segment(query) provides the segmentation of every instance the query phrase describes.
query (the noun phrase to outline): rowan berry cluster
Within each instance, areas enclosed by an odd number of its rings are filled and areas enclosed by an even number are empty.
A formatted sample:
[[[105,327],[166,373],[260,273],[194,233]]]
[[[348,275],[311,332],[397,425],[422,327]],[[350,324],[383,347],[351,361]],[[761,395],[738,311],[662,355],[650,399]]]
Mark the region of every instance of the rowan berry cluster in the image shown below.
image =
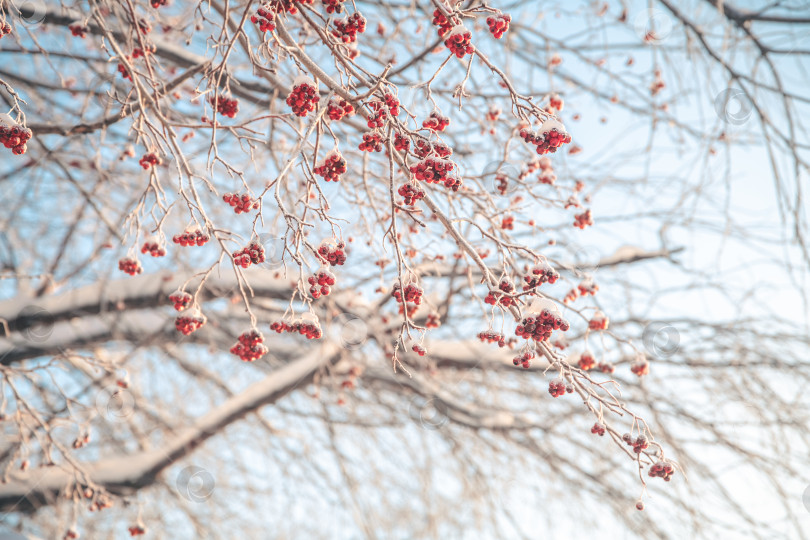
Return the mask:
[[[13,122],[7,115],[3,115],[0,119],[0,141],[6,149],[11,149],[14,155],[23,155],[27,150],[27,141],[31,139],[32,134],[31,130],[23,127]]]
[[[197,315],[189,316],[184,315],[178,316],[175,320],[175,326],[176,330],[187,336],[196,331],[203,326],[204,326],[207,320],[205,316],[201,314],[195,314]]]
[[[324,162],[314,168],[314,172],[325,179],[326,182],[331,181],[338,182],[340,179],[340,175],[344,174],[347,170],[347,162],[338,151],[331,151],[325,158]]]
[[[169,296],[169,299],[173,304],[174,309],[178,311],[183,311],[190,306],[193,299],[192,295],[184,291],[177,290]]]
[[[633,447],[633,451],[638,454],[649,447],[649,443],[646,436],[642,434],[634,439],[629,433],[625,433],[621,439],[628,445]]]
[[[403,293],[403,289],[399,283],[395,283],[392,290],[392,295],[396,300],[398,302],[403,303],[403,295],[406,302],[412,303],[416,305],[420,305],[422,301],[423,289],[417,285],[412,283],[407,284],[404,289],[404,296]]]
[[[271,329],[278,333],[297,333],[306,336],[307,339],[319,339],[323,335],[317,319],[314,315],[307,313],[300,318],[294,321],[280,320],[275,322],[270,325]]]
[[[427,320],[425,324],[426,328],[430,329],[431,328],[438,328],[441,324],[440,320],[440,316],[437,312],[433,312],[428,315]]]
[[[237,343],[232,346],[230,350],[231,354],[238,356],[243,361],[248,362],[252,362],[262,357],[268,352],[268,348],[264,344],[264,339],[261,333],[254,329],[243,333],[239,337]]]
[[[604,424],[600,423],[596,422],[591,429],[591,433],[594,434],[601,436],[604,436],[606,432],[606,427]]]
[[[394,137],[394,146],[395,150],[407,152],[410,148],[410,139],[403,135],[398,132],[395,132]]]
[[[318,254],[323,261],[327,262],[332,266],[339,266],[344,264],[346,260],[345,243],[342,241],[335,242],[334,240],[324,240],[318,248]]]
[[[363,141],[359,144],[359,148],[361,151],[374,152],[381,152],[383,148],[382,141],[382,137],[379,133],[375,132],[369,132],[363,134]]]
[[[139,274],[143,272],[143,268],[138,260],[131,258],[127,257],[119,260],[118,266],[120,270],[128,274],[133,276]]]
[[[540,300],[536,299],[528,309],[527,314],[517,326],[515,332],[516,335],[525,339],[532,339],[539,342],[548,340],[554,330],[567,331],[570,327],[569,323],[562,317],[554,304],[548,300]]]
[[[159,156],[154,153],[150,152],[142,156],[142,157],[139,161],[139,165],[145,170],[155,166],[160,165],[162,161]]]
[[[259,8],[255,14],[251,16],[251,22],[259,25],[259,30],[262,32],[272,32],[276,29],[275,22],[276,12],[272,3],[268,2]]]
[[[485,298],[484,302],[492,306],[499,304],[505,307],[509,307],[514,303],[514,299],[510,296],[515,290],[514,286],[509,279],[502,279],[499,284],[500,291],[494,291],[490,290]]]
[[[425,356],[427,352],[425,348],[422,346],[418,344],[414,344],[411,349],[421,357]]]
[[[438,36],[443,37],[449,33],[459,22],[456,17],[452,16],[448,18],[438,9],[434,10],[432,24],[439,27],[438,30]]]
[[[448,158],[453,152],[451,148],[445,144],[439,141],[431,142],[426,139],[418,138],[416,140],[416,144],[414,152],[419,158],[424,158],[430,154],[434,154],[441,158]]]
[[[602,373],[611,374],[615,372],[615,367],[612,363],[608,362],[601,362],[598,364],[598,368]]]
[[[194,246],[202,246],[210,240],[209,236],[198,229],[187,230],[180,234],[173,236],[173,242],[183,247]]]
[[[545,259],[541,259],[531,268],[529,270],[527,274],[523,276],[523,291],[532,291],[544,283],[554,284],[559,279],[560,275]]]
[[[248,213],[250,210],[259,208],[259,201],[254,199],[247,193],[241,195],[235,194],[227,193],[223,195],[223,201],[227,202],[234,210],[235,214]]]
[[[211,96],[209,99],[211,106],[215,108],[217,113],[218,113],[233,119],[238,111],[238,100],[219,95],[220,96]]]
[[[76,37],[85,38],[88,31],[87,27],[79,23],[69,25],[69,29],[72,35],[72,36]]]
[[[322,0],[326,10],[327,14],[337,13],[341,13],[343,9],[343,3],[346,0]]]
[[[2,22],[1,24],[0,22],[0,38],[1,38],[5,35],[10,34],[12,30],[11,26],[7,23],[6,22]]]
[[[514,217],[512,216],[506,216],[502,219],[501,228],[501,229],[506,230],[513,230],[514,228]]]
[[[593,355],[590,351],[584,351],[580,356],[578,362],[578,367],[583,370],[586,371],[593,369],[596,365],[595,359]]]
[[[331,291],[330,287],[335,285],[336,279],[335,275],[327,270],[323,269],[308,278],[308,282],[310,285],[309,293],[316,299],[320,297],[329,295]]]
[[[417,183],[409,183],[401,185],[398,189],[398,194],[404,198],[404,204],[412,206],[419,200],[425,197],[426,193]]]
[[[444,43],[447,48],[458,58],[462,58],[467,54],[471,54],[474,52],[474,48],[471,43],[472,33],[462,25],[454,26]]]
[[[500,39],[504,33],[508,31],[511,20],[511,16],[507,14],[500,13],[489,17],[486,20],[489,30],[496,39]]]
[[[429,118],[423,121],[422,125],[423,127],[435,132],[443,132],[449,126],[450,120],[448,117],[446,117],[435,111],[430,113]]]
[[[536,152],[541,155],[555,152],[564,144],[569,144],[572,140],[570,134],[566,133],[561,123],[552,120],[544,122],[544,126],[550,123],[554,126],[541,127],[541,132],[534,132],[528,128],[522,128],[519,132],[520,137],[528,144],[532,144],[536,146]]]
[[[631,372],[637,376],[641,377],[649,374],[649,363],[647,360],[642,358],[634,362],[631,366]]]
[[[332,32],[333,35],[345,43],[352,43],[356,42],[357,34],[365,32],[366,24],[366,20],[359,12],[355,12],[354,14],[341,20],[334,21],[335,28]]]
[[[295,82],[292,90],[285,102],[292,108],[293,113],[300,117],[305,117],[310,112],[315,110],[319,97],[317,88],[313,81],[307,77],[298,77]]]
[[[497,343],[499,347],[503,347],[507,344],[506,337],[502,334],[489,330],[480,332],[477,336],[480,341],[487,343]]]
[[[124,79],[129,79],[131,82],[132,78],[131,75],[129,71],[123,63],[118,63],[117,68],[118,72],[121,73],[121,74]]]
[[[265,262],[265,251],[263,246],[254,240],[247,246],[233,253],[234,264],[246,269],[252,264],[259,264]]]
[[[145,57],[149,54],[154,54],[157,50],[156,45],[147,43],[143,49],[139,47],[135,47],[130,57],[132,59],[136,59],[141,57]]]
[[[145,241],[141,248],[141,253],[144,254],[149,253],[153,257],[161,257],[166,255],[165,249],[155,240],[150,239]]]
[[[549,108],[557,111],[558,112],[562,111],[564,107],[564,102],[562,98],[557,94],[553,94],[549,96]]]
[[[667,482],[671,481],[671,478],[674,473],[674,467],[669,463],[661,461],[658,461],[650,467],[648,474],[651,477],[657,477],[662,478]]]
[[[453,161],[437,157],[429,156],[417,162],[410,167],[410,171],[417,180],[422,180],[428,183],[443,183],[445,187],[453,191],[458,191],[461,186],[461,179],[448,174],[455,169]]]
[[[600,331],[601,330],[607,330],[609,323],[609,318],[601,311],[596,311],[592,317],[589,321],[588,325],[590,330]]]
[[[160,8],[159,7],[168,5],[168,0],[150,0],[151,6],[156,9]]]
[[[355,112],[353,106],[344,99],[334,96],[329,101],[327,107],[327,114],[331,120],[338,121],[344,117],[351,115]]]
[[[549,392],[552,397],[556,398],[562,396],[566,393],[573,393],[574,389],[571,385],[566,385],[562,379],[554,379],[549,384]]]
[[[535,357],[535,353],[532,351],[527,351],[523,353],[514,357],[513,360],[513,364],[516,366],[521,366],[525,369],[529,369],[531,366],[531,360]]]
[[[588,226],[593,226],[594,222],[592,217],[592,213],[590,209],[586,209],[585,211],[580,214],[575,215],[575,220],[573,226],[582,230]]]

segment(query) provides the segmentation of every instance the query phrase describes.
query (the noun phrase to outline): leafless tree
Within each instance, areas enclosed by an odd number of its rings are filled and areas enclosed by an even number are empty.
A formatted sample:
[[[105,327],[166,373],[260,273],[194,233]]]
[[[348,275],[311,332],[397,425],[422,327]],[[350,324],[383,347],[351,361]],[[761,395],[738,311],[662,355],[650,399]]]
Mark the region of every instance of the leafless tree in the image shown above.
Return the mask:
[[[407,0],[140,1],[108,0],[45,2],[0,0],[0,172],[0,293],[0,408],[3,523],[34,538],[320,538],[528,538],[611,534],[616,537],[804,538],[810,517],[808,316],[807,133],[810,6],[798,1],[760,2],[757,8],[719,0],[580,2]]]

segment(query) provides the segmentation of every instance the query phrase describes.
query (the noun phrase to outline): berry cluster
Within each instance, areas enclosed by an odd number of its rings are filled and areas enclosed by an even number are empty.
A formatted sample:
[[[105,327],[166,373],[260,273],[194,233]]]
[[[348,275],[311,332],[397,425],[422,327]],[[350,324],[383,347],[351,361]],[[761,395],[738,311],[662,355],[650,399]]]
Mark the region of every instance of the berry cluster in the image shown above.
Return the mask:
[[[164,6],[168,5],[168,0],[150,0],[151,6],[156,9],[162,6]]]
[[[589,295],[594,296],[599,289],[598,285],[590,278],[586,278],[577,285],[579,295],[584,296]]]
[[[182,246],[182,247],[195,246],[202,246],[210,240],[209,236],[198,229],[187,230],[180,234],[173,236],[173,242]]]
[[[153,257],[161,257],[166,255],[166,250],[155,240],[149,240],[145,241],[141,248],[141,253],[144,254],[149,253]]]
[[[415,284],[409,282],[404,289],[404,297],[405,301],[416,305],[420,305],[422,301],[422,296],[424,292],[422,288]],[[395,283],[392,290],[392,295],[398,303],[403,303],[403,291],[401,286],[399,283]]]
[[[398,132],[395,132],[394,137],[394,144],[395,150],[407,152],[410,147],[410,139],[403,135]]]
[[[564,107],[564,103],[562,98],[557,94],[553,94],[549,96],[549,108],[556,110],[558,112],[562,111]]]
[[[145,46],[145,49],[138,47],[133,48],[132,54],[130,58],[135,59],[142,57],[146,57],[148,53],[149,54],[154,54],[157,50],[156,45],[147,43]]]
[[[124,79],[129,79],[131,82],[132,78],[131,75],[129,71],[123,63],[118,63],[117,68],[118,72],[121,73],[121,74]]]
[[[454,163],[449,160],[431,156],[417,162],[409,168],[411,172],[417,180],[422,180],[428,183],[442,183],[449,189],[453,191],[458,191],[461,186],[461,179],[447,174],[454,170]]]
[[[421,357],[425,356],[427,352],[425,348],[422,346],[418,344],[414,344],[411,349]]]
[[[147,531],[146,528],[140,525],[134,525],[127,528],[131,536],[138,536],[146,534]],[[152,0],[152,6],[156,8],[162,4],[154,5],[158,2],[161,1],[164,3],[161,5],[165,5],[166,0],[156,0]]]
[[[580,229],[583,229],[588,226],[593,226],[594,222],[592,217],[592,213],[590,209],[586,209],[583,213],[575,215],[575,220],[573,226]]]
[[[545,259],[541,259],[530,269],[528,274],[524,275],[523,279],[524,283],[523,288],[524,291],[532,291],[544,283],[554,284],[559,279],[560,275]]]
[[[161,164],[162,160],[154,153],[150,152],[142,156],[142,157],[139,161],[139,165],[145,170],[149,169],[150,167],[154,167]]]
[[[345,245],[344,241],[324,240],[318,248],[318,255],[332,266],[336,266],[343,265],[346,260]]]
[[[611,374],[615,372],[615,367],[612,363],[608,362],[601,362],[598,364],[598,368],[602,373]]]
[[[603,436],[606,432],[606,427],[604,424],[596,422],[591,429],[591,433],[596,435]]]
[[[329,101],[327,107],[327,114],[332,121],[337,121],[346,116],[352,115],[354,112],[354,107],[344,99],[334,96]]]
[[[444,42],[445,46],[458,58],[462,58],[467,54],[472,54],[474,51],[471,41],[472,36],[471,32],[462,25],[455,25],[451,31],[448,37]]]
[[[525,339],[533,339],[536,341],[545,341],[549,339],[553,330],[558,330],[567,331],[570,326],[566,320],[545,310],[538,317],[526,316],[516,328],[516,335]]]
[[[633,439],[632,435],[625,433],[621,439],[628,445],[633,447],[633,451],[638,454],[649,447],[648,441],[645,435],[641,434],[637,438]]]
[[[324,162],[314,168],[314,172],[325,179],[326,182],[331,181],[338,182],[340,179],[340,175],[344,174],[347,170],[347,162],[338,151],[333,151],[326,155]]]
[[[593,369],[596,365],[595,359],[593,355],[590,351],[584,351],[580,356],[578,363],[578,367],[583,370],[586,371]]]
[[[238,111],[238,100],[225,97],[226,96],[211,96],[209,99],[211,106],[215,108],[217,113],[218,113],[233,119]]]
[[[192,316],[178,316],[175,321],[175,326],[176,330],[187,336],[199,329],[206,323],[206,316],[199,314]]]
[[[253,199],[250,195],[246,193],[242,195],[227,193],[223,195],[223,201],[229,203],[234,210],[236,214],[247,213],[252,209],[258,209],[260,204],[258,200]]]
[[[437,312],[433,312],[428,315],[427,320],[425,324],[426,328],[438,328],[441,324],[440,320],[440,316]]]
[[[511,20],[511,15],[505,14],[499,12],[497,15],[490,16],[486,20],[489,30],[496,39],[500,39],[504,33],[508,31]]]
[[[265,262],[265,251],[263,246],[257,242],[253,241],[247,246],[233,253],[234,264],[246,269],[252,264],[259,264]]]
[[[422,126],[432,131],[439,132],[443,132],[448,125],[449,127],[450,119],[446,117],[435,111],[430,113],[429,118],[423,121]]]
[[[443,37],[449,33],[458,23],[456,17],[447,18],[439,9],[434,10],[432,24],[439,27],[438,30],[438,36]]]
[[[183,311],[189,307],[193,299],[192,295],[184,291],[177,290],[169,296],[169,300],[173,303],[174,309],[178,311]]]
[[[127,257],[119,260],[118,266],[120,270],[132,276],[142,273],[143,269],[138,260],[131,258]]]
[[[11,149],[14,155],[21,155],[25,153],[27,149],[27,141],[31,139],[32,134],[31,130],[23,127],[15,123],[5,114],[0,117],[0,142],[6,148]]]
[[[506,216],[502,219],[501,228],[501,229],[506,230],[513,230],[514,228],[514,217],[512,216]]]
[[[323,269],[318,271],[315,275],[309,277],[307,282],[311,285],[309,291],[312,297],[316,299],[320,297],[329,295],[331,291],[330,287],[335,285],[336,279],[335,275],[327,270]]]
[[[609,325],[609,318],[601,311],[597,311],[590,320],[588,325],[590,330],[594,330],[598,331],[607,329]]]
[[[674,468],[671,464],[666,462],[658,461],[650,467],[649,471],[648,476],[653,477],[658,477],[662,478],[667,482],[671,481],[671,478],[674,473]]]
[[[566,385],[562,379],[554,379],[549,384],[549,392],[552,397],[556,398],[562,396],[566,393],[573,393],[574,389],[571,385]]]
[[[363,134],[363,141],[359,144],[359,148],[361,151],[374,152],[381,152],[383,148],[382,141],[382,137],[379,133],[375,132],[369,132]]]
[[[418,138],[416,141],[416,146],[414,151],[417,156],[421,158],[424,158],[430,154],[433,153],[442,158],[448,158],[453,152],[451,148],[445,144],[437,141],[432,143],[426,139]]]
[[[72,36],[76,37],[85,38],[88,31],[87,27],[79,23],[75,23],[68,27],[72,35]]]
[[[416,183],[409,183],[401,185],[398,189],[398,194],[404,198],[404,204],[412,206],[414,205],[416,201],[422,199],[426,194],[424,190]]]
[[[322,0],[326,10],[327,14],[337,13],[341,13],[343,10],[343,5],[342,5],[345,0]]]
[[[515,356],[513,359],[513,364],[516,366],[521,366],[525,369],[529,369],[531,365],[531,360],[535,357],[535,353],[532,351],[527,351],[522,354]]]
[[[649,362],[645,359],[638,359],[631,367],[631,372],[637,376],[641,377],[649,374]]]
[[[317,88],[314,82],[307,77],[298,77],[295,82],[292,90],[285,102],[291,107],[294,114],[300,117],[305,117],[310,112],[315,110],[319,97]]]
[[[305,313],[300,319],[293,321],[280,320],[275,322],[270,325],[271,329],[278,333],[286,332],[289,333],[297,333],[305,336],[309,339],[318,339],[322,337],[322,331],[318,323],[317,317],[309,313]]]
[[[238,357],[243,361],[248,362],[252,362],[262,357],[268,352],[268,348],[263,343],[264,339],[261,333],[254,329],[243,333],[239,337],[237,343],[231,347],[230,352]]]
[[[534,132],[528,128],[522,128],[519,132],[520,137],[528,144],[532,144],[536,146],[536,152],[541,155],[556,152],[558,148],[565,144],[569,144],[572,140],[570,134],[564,131],[564,127],[560,123],[553,120],[548,120],[542,125],[540,132]]]
[[[334,22],[336,28],[332,32],[333,35],[345,43],[352,43],[356,42],[358,32],[359,33],[364,33],[366,26],[366,20],[359,12],[355,12],[354,14],[343,19]]]
[[[274,6],[268,2],[259,8],[255,14],[251,16],[251,23],[258,24],[261,32],[272,32],[276,29],[275,22],[276,12]]]
[[[499,347],[504,347],[506,344],[506,337],[502,334],[489,330],[480,332],[477,336],[482,342],[489,343],[497,343]]]
[[[484,302],[492,306],[499,304],[505,307],[509,307],[514,303],[514,299],[510,296],[515,290],[514,286],[509,279],[502,279],[499,284],[500,291],[494,291],[490,290],[485,298]]]
[[[5,35],[10,34],[12,30],[11,26],[7,23],[3,21],[0,25],[0,38],[1,38]]]

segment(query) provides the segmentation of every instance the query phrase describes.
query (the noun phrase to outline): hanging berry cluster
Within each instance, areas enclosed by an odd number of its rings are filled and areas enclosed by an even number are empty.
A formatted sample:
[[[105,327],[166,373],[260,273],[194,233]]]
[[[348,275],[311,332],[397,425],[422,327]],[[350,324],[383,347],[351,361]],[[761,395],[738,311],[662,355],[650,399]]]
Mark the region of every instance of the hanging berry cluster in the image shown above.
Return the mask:
[[[173,242],[183,247],[194,246],[202,246],[210,240],[209,236],[198,229],[187,230],[180,234],[173,236]]]
[[[535,357],[535,353],[532,351],[527,351],[523,353],[514,357],[513,362],[514,366],[521,366],[525,369],[529,369],[531,366],[531,360]]]
[[[418,356],[422,357],[426,355],[427,351],[423,346],[418,344],[414,344],[412,347],[412,351],[415,352]]]
[[[247,246],[233,253],[234,264],[246,269],[252,264],[259,264],[265,262],[265,251],[263,246],[257,242],[253,241]]]
[[[88,28],[81,24],[77,23],[68,26],[72,36],[75,37],[79,37],[83,39],[86,37],[86,33],[88,32]]]
[[[313,298],[317,299],[320,297],[329,295],[331,291],[330,287],[336,283],[336,279],[335,275],[326,269],[322,269],[312,276],[308,277],[308,283],[311,285],[309,291]]]
[[[500,280],[499,287],[500,291],[490,291],[485,298],[485,303],[495,306],[499,304],[504,307],[508,307],[512,305],[514,301],[510,294],[514,293],[514,285],[507,279]]]
[[[243,333],[239,337],[237,343],[231,347],[230,352],[239,357],[242,361],[249,362],[255,361],[265,355],[269,351],[264,344],[264,339],[261,333],[254,329]]]
[[[223,201],[227,202],[234,210],[235,214],[248,213],[250,210],[259,208],[259,201],[254,199],[247,193],[241,195],[235,194],[227,193],[223,195]]]
[[[259,25],[259,30],[262,32],[272,32],[276,29],[275,22],[276,13],[274,6],[268,2],[259,8],[255,14],[251,16],[251,23]]]
[[[407,152],[410,147],[410,139],[398,132],[395,132],[394,137],[394,144],[395,150],[403,152]]]
[[[416,138],[416,146],[414,151],[417,156],[421,158],[424,158],[430,154],[434,154],[441,158],[447,158],[451,156],[453,152],[451,148],[445,144],[439,141],[430,142],[426,139],[420,138]]]
[[[596,422],[591,429],[591,433],[600,436],[604,436],[606,432],[606,427],[604,424]]]
[[[642,434],[634,439],[629,433],[625,433],[621,439],[628,445],[633,447],[633,451],[638,454],[650,447],[646,436]]]
[[[631,372],[637,376],[641,377],[649,374],[649,363],[646,359],[642,358],[634,362],[631,366]]]
[[[671,478],[674,473],[674,467],[669,463],[661,461],[658,461],[650,467],[648,475],[650,477],[656,477],[663,478],[663,480],[668,482],[671,481]]]
[[[539,342],[548,340],[554,330],[567,331],[570,327],[569,323],[561,316],[555,304],[548,300],[542,300],[536,299],[527,310],[527,314],[516,328],[515,334],[519,337],[526,339],[532,339]]]
[[[541,285],[545,283],[553,284],[559,279],[560,275],[545,259],[541,259],[535,264],[523,278],[524,283],[523,288],[524,291],[531,291],[530,294],[534,294],[534,290]]]
[[[344,264],[346,260],[345,243],[342,241],[335,242],[334,240],[324,240],[318,248],[318,254],[323,261],[328,263],[333,266],[339,266]]]
[[[291,107],[294,114],[300,117],[305,117],[309,112],[313,112],[316,108],[319,97],[317,88],[313,80],[304,76],[299,76],[295,81],[291,92],[285,102]]]
[[[592,317],[589,321],[589,329],[596,331],[607,330],[609,323],[609,318],[601,311],[596,311]]]
[[[527,143],[535,145],[537,154],[542,154],[554,153],[564,144],[569,144],[572,140],[570,135],[564,131],[564,126],[560,123],[552,119],[545,121],[538,132],[534,132],[528,128],[522,128],[519,132],[520,137]]]
[[[588,226],[592,226],[594,223],[591,210],[587,209],[580,214],[575,215],[574,227],[583,230]]]
[[[149,253],[153,257],[161,257],[166,255],[165,249],[155,240],[150,239],[145,241],[141,248],[141,253],[144,254]]]
[[[142,156],[142,157],[139,161],[139,165],[145,170],[156,166],[161,164],[162,160],[154,153],[150,152]]]
[[[549,384],[549,392],[552,397],[556,398],[562,396],[566,393],[573,393],[574,389],[571,385],[566,385],[562,379],[554,379]]]
[[[226,96],[211,96],[209,99],[211,106],[215,108],[216,112],[225,116],[232,118],[234,118],[238,110],[238,100],[225,97]]]
[[[15,123],[5,114],[0,117],[0,141],[6,149],[10,149],[14,155],[21,155],[25,153],[27,149],[27,142],[32,137],[32,131]]]
[[[322,337],[323,333],[318,321],[317,317],[307,312],[299,319],[293,321],[281,320],[273,322],[270,326],[271,330],[280,333],[297,333],[304,336],[308,339],[318,339]]]
[[[578,367],[583,370],[586,371],[593,369],[596,365],[595,359],[593,355],[590,351],[584,351],[580,356],[578,362]]]
[[[173,304],[174,309],[178,311],[183,311],[189,307],[193,299],[192,295],[184,291],[177,290],[169,296],[169,299]]]
[[[462,58],[467,54],[472,54],[474,49],[471,43],[472,33],[460,24],[453,27],[444,43],[447,48],[458,58]]]
[[[182,315],[175,318],[175,326],[176,330],[187,336],[196,331],[203,326],[204,326],[207,320],[205,316],[199,313],[191,316]]]
[[[423,127],[435,132],[443,132],[448,125],[449,127],[450,119],[446,117],[435,111],[430,113],[429,118],[423,121],[422,125]]]
[[[426,193],[417,183],[408,183],[401,185],[398,189],[398,194],[404,198],[404,204],[412,206],[419,200],[425,197]]]
[[[340,175],[344,174],[347,170],[347,162],[338,151],[333,151],[326,155],[324,162],[314,168],[314,172],[325,179],[326,182],[331,181],[338,182],[340,179]]]
[[[364,33],[366,26],[366,20],[359,12],[355,12],[354,14],[343,19],[334,22],[335,28],[332,32],[333,35],[345,43],[352,43],[356,42],[358,32],[359,33]]]
[[[343,10],[343,5],[342,5],[345,0],[322,0],[326,10],[327,14],[337,13],[341,13]]]
[[[434,10],[432,24],[439,27],[438,30],[438,36],[443,37],[449,33],[459,22],[456,17],[452,16],[449,18],[444,15],[439,9]]]
[[[422,301],[423,289],[417,285],[409,282],[404,289],[404,296],[405,302],[413,303],[418,306]],[[395,283],[392,290],[392,295],[398,303],[403,303],[403,289],[399,283]]]
[[[143,272],[143,268],[138,260],[131,258],[127,257],[119,260],[118,266],[120,270],[128,274],[133,276],[139,274]]]
[[[446,160],[438,157],[430,156],[417,162],[410,167],[410,171],[417,180],[422,180],[428,183],[443,183],[445,187],[455,192],[459,190],[461,186],[461,179],[457,177],[448,175],[454,169],[454,163],[450,160]]]
[[[373,152],[381,152],[383,148],[382,141],[382,137],[379,133],[375,132],[370,132],[362,134],[363,141],[359,144],[358,148],[362,151]]]
[[[150,0],[151,6],[156,9],[160,8],[159,7],[168,5],[168,0]]]
[[[500,39],[504,33],[508,31],[511,20],[511,16],[507,14],[500,13],[489,17],[486,20],[489,30],[496,39]]]
[[[331,120],[338,121],[346,116],[352,115],[354,112],[354,107],[344,99],[334,96],[329,101],[327,105],[327,114]]]
[[[127,528],[132,537],[139,536],[146,534],[147,530],[146,528],[140,525],[134,525]],[[165,5],[166,0],[152,0],[152,6],[156,8],[162,4],[155,5],[158,1],[162,1],[164,3],[161,5]]]
[[[10,25],[4,21],[0,23],[0,38],[11,33],[12,29]]]
[[[504,347],[507,343],[505,335],[491,330],[480,332],[477,336],[480,341],[487,343],[497,343],[500,348]]]

